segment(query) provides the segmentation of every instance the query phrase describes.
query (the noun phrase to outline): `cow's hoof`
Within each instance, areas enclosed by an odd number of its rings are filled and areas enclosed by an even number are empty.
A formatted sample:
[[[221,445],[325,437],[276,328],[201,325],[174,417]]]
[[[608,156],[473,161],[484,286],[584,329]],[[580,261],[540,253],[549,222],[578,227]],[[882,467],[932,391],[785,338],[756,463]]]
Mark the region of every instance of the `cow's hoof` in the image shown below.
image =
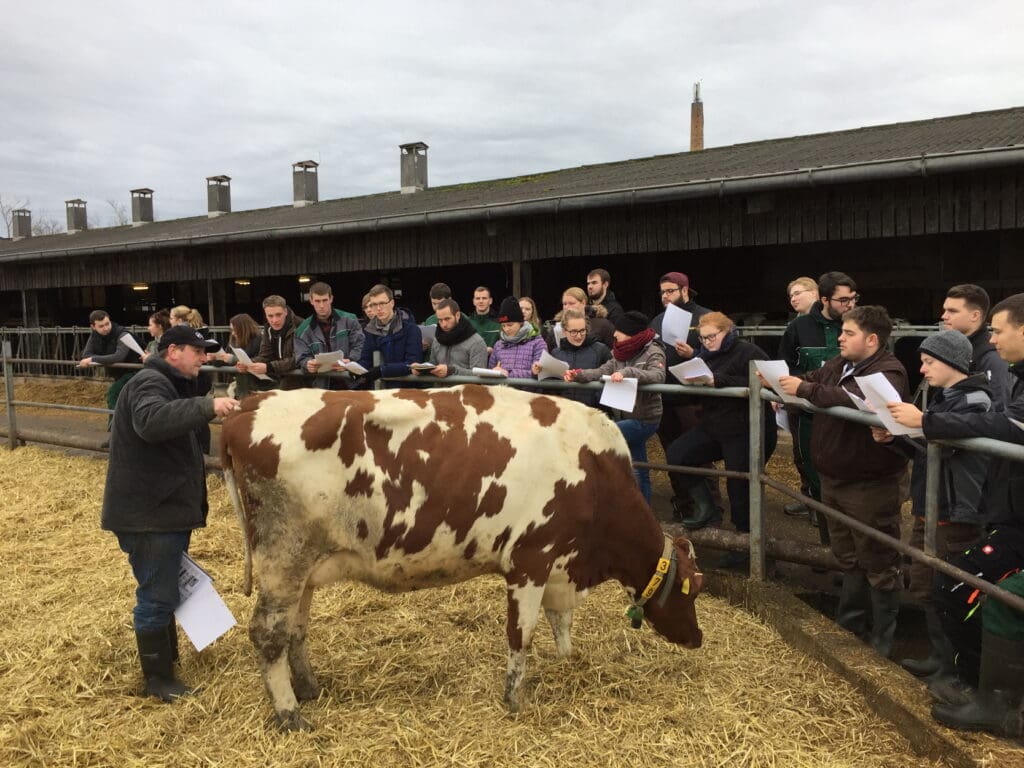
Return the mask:
[[[298,701],[311,701],[317,699],[321,692],[321,687],[314,681],[293,680],[292,683],[293,690]]]
[[[288,732],[305,731],[309,731],[313,730],[313,726],[304,718],[298,710],[293,710],[277,714],[278,723],[282,731]]]

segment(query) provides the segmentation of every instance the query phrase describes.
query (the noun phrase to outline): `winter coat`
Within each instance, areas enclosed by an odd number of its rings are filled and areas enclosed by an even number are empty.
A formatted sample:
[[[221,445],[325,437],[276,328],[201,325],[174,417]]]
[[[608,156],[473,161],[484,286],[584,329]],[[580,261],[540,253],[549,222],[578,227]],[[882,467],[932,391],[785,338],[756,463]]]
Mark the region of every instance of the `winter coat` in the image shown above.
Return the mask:
[[[474,312],[462,314],[473,326],[476,331],[482,338],[488,348],[493,348],[500,337],[501,330],[501,326],[497,321],[497,314],[490,314],[481,315]]]
[[[307,373],[307,363],[321,353],[341,351],[343,357],[350,360],[360,360],[364,339],[364,331],[355,315],[338,309],[333,309],[331,319],[329,338],[325,339],[322,328],[315,314],[300,323],[296,329],[294,346],[297,368]],[[317,376],[313,379],[312,386],[321,389],[344,388],[344,380],[337,377]]]
[[[468,376],[473,375],[472,368],[477,367],[487,367],[488,357],[486,344],[479,334],[474,331],[462,340],[450,345],[442,344],[436,336],[431,343],[429,358],[435,364],[447,366],[449,375]],[[465,323],[468,329],[473,330],[465,316],[462,316],[460,324]]]
[[[905,469],[906,459],[884,445],[875,442],[868,426],[823,413],[815,413],[813,421],[811,440],[811,461],[820,474],[839,481],[852,481],[871,480],[900,473]],[[869,358],[857,364],[851,372],[842,375],[847,362],[841,357],[833,358],[817,369],[804,374],[804,381],[797,390],[797,395],[808,400],[816,407],[851,406],[847,391],[864,397],[854,377],[881,373],[888,379],[902,399],[906,400],[908,395],[908,378],[905,368],[892,353],[881,350]]]
[[[638,379],[638,385],[665,383],[665,354],[660,344],[652,340],[638,354],[628,361],[619,361],[613,356],[602,365],[592,369],[584,369],[577,374],[576,380],[583,383],[601,380],[602,376],[621,371],[624,377]],[[655,392],[639,390],[633,412],[618,414],[618,420],[635,419],[648,423],[659,424],[663,410],[661,395]]]
[[[139,355],[119,340],[128,333],[127,329],[112,321],[110,333],[102,335],[94,330],[91,332],[81,356],[82,358],[91,357],[93,362],[99,365],[108,366],[120,363],[140,363]],[[108,368],[105,373],[112,378],[117,378],[128,372],[124,369],[118,369]]]
[[[186,397],[191,381],[160,357],[150,357],[140,372],[125,385],[118,398],[111,429],[110,450],[101,519],[102,529],[121,532],[180,532],[204,526],[208,510],[203,452],[200,443],[200,434],[214,416],[213,401],[205,397]]]
[[[734,329],[725,338],[719,351],[715,352],[704,350],[699,355],[706,363],[714,375],[715,388],[730,387],[747,387],[749,383],[749,361],[754,360],[768,360],[767,354],[756,345],[738,338],[738,333]],[[704,397],[700,420],[701,425],[710,436],[719,441],[749,432],[749,409],[747,400],[721,397]],[[768,428],[770,414],[770,427],[775,428],[774,412],[766,406],[764,428]]]
[[[557,359],[568,364],[571,369],[589,369],[598,368],[607,362],[611,357],[610,349],[595,337],[591,335],[587,335],[583,343],[578,347],[571,344],[567,338],[563,338],[558,346],[550,354]],[[585,389],[573,389],[566,391],[560,391],[556,393],[585,404],[592,407],[597,407],[601,392]]]
[[[547,351],[547,346],[542,337],[538,336],[532,336],[515,343],[500,339],[495,343],[488,362],[488,367],[493,368],[500,363],[510,378],[532,378],[532,364],[538,362],[543,352]]]
[[[302,377],[284,375],[290,372],[295,371],[297,367],[295,355],[295,331],[301,320],[288,308],[284,324],[279,332],[267,325],[262,329],[260,349],[253,361],[267,364],[267,374],[277,380],[281,389],[286,390],[301,388],[303,384]]]
[[[365,329],[362,352],[359,363],[368,370],[374,368],[374,352],[381,352],[380,374],[385,377],[409,376],[411,363],[422,362],[422,334],[411,313],[403,308],[397,308],[395,315],[386,327],[381,328],[376,320],[368,323]],[[399,382],[384,382],[384,388],[397,388],[403,385]]]
[[[786,361],[792,375],[798,375],[820,368],[825,362],[839,356],[838,340],[842,327],[842,320],[827,318],[823,313],[823,306],[818,301],[808,313],[797,317],[789,323],[782,337],[779,349],[779,357]]]
[[[969,336],[972,346],[972,359],[970,367],[970,373],[986,373],[991,387],[992,410],[999,412],[1004,410],[1012,384],[1008,363],[1000,357],[990,341],[991,334],[987,328],[983,326]]]
[[[607,311],[607,319],[613,324],[619,318],[625,314],[625,310],[617,300],[613,291],[608,290],[600,303]],[[598,302],[589,302],[593,304]]]

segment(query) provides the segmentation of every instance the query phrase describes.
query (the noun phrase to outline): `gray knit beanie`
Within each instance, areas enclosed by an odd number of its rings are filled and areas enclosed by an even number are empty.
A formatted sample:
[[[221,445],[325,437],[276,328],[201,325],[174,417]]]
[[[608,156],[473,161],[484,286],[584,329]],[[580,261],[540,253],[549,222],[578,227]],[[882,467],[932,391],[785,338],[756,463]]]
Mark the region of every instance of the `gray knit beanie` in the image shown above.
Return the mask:
[[[965,374],[969,373],[973,350],[970,340],[961,332],[954,330],[945,330],[928,337],[920,346],[919,351],[939,360]]]

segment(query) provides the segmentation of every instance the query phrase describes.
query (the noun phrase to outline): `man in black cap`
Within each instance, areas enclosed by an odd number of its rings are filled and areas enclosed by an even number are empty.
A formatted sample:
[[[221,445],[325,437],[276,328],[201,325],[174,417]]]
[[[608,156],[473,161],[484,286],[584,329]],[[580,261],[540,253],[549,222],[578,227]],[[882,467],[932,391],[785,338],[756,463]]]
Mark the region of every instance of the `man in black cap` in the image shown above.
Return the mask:
[[[174,677],[173,662],[178,654],[174,612],[179,603],[178,576],[183,553],[188,549],[192,529],[204,527],[208,509],[204,461],[200,433],[214,416],[224,417],[239,405],[235,398],[191,396],[191,388],[209,349],[219,346],[196,330],[184,325],[171,327],[160,339],[157,354],[149,356],[142,370],[124,386],[115,410],[100,527],[115,533],[121,549],[126,553],[138,586],[133,616],[141,666],[146,682],[145,693],[169,702],[191,691]]]

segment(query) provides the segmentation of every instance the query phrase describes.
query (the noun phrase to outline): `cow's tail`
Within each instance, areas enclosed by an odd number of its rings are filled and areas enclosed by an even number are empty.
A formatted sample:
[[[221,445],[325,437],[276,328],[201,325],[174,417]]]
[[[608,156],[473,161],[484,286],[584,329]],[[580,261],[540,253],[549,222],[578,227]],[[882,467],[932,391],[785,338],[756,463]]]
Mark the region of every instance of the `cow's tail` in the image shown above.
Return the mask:
[[[233,466],[228,449],[225,446],[222,450],[222,464],[225,484],[239,520],[243,535],[244,545],[244,575],[243,590],[246,597],[252,594],[252,548],[250,538],[250,525],[246,508],[243,501],[244,496],[241,492],[235,479]]]

